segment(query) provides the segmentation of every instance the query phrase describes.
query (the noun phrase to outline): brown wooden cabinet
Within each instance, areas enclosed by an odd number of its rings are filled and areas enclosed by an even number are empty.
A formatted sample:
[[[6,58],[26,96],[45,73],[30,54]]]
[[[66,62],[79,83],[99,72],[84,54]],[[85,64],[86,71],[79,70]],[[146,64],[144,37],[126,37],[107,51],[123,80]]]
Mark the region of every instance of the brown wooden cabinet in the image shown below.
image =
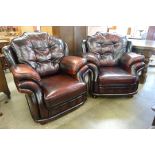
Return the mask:
[[[4,56],[2,52],[2,48],[7,45],[9,44],[9,40],[0,40],[0,53],[1,61],[2,69],[5,70],[8,68],[8,65]]]
[[[5,56],[0,55],[0,92],[2,92],[6,94],[9,99],[10,99],[10,91],[8,87],[4,72],[2,68],[1,60],[5,58],[2,58]]]
[[[87,33],[87,27],[85,26],[54,26],[52,27],[53,35],[60,38],[66,42],[69,48],[69,55],[73,55],[80,56],[82,53],[82,48],[81,44],[83,39],[86,39]]]

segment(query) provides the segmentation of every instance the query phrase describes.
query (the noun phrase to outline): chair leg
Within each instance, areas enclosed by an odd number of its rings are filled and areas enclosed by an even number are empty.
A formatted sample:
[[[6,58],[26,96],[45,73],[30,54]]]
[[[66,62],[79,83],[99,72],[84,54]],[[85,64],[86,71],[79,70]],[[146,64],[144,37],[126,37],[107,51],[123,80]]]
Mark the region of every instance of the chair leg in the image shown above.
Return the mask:
[[[134,96],[132,95],[127,96],[130,98],[131,98]]]
[[[48,122],[40,122],[41,125],[44,125]]]
[[[155,116],[152,123],[152,126],[155,126]]]
[[[96,95],[92,95],[93,98],[97,98],[97,96]]]

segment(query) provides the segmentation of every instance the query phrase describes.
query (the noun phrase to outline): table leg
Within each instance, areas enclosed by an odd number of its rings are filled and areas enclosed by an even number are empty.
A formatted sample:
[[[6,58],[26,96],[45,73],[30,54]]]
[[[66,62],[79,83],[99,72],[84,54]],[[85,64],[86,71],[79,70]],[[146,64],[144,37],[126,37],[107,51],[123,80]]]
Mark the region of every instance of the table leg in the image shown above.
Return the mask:
[[[11,99],[11,94],[9,90],[9,89],[3,92],[7,95],[8,99]]]
[[[1,113],[0,111],[0,118],[3,114],[2,111]]]
[[[152,126],[155,126],[155,116],[152,123]]]
[[[145,56],[144,64],[145,63],[144,69],[143,69],[141,74],[140,77],[140,83],[143,84],[146,82],[147,74],[148,66],[150,58],[151,57],[147,55],[143,55]]]
[[[146,82],[147,75],[147,71],[149,64],[150,58],[152,54],[152,51],[148,49],[147,50],[143,49],[132,48],[132,51],[138,54],[144,55],[145,57],[144,63],[145,63],[144,69],[142,71],[139,77],[139,81],[142,85],[143,84]]]
[[[138,54],[144,55],[145,57],[144,63],[145,63],[144,69],[143,69],[139,78],[140,79],[140,83],[143,84],[146,82],[147,74],[147,72],[148,68],[151,55],[151,51],[145,50],[138,50]]]

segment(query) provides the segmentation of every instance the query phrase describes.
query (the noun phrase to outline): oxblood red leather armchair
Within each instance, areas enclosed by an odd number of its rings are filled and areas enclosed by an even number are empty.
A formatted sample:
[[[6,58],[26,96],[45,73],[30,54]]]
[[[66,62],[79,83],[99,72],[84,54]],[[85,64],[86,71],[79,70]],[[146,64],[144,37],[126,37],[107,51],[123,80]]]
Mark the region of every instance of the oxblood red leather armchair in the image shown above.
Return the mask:
[[[86,60],[87,59],[73,56],[68,56],[68,49],[66,44],[61,40],[47,34],[43,32],[34,32],[30,33],[25,33],[21,36],[17,38],[13,39],[10,45],[3,48],[3,51],[7,60],[9,64],[9,67],[13,75],[16,86],[19,92],[25,93],[31,114],[35,121],[43,124],[73,110],[81,105],[86,101],[87,89],[85,81],[85,76],[88,71],[88,67],[86,64]]]
[[[131,96],[137,92],[139,80],[139,76],[138,72],[142,70],[144,67],[144,56],[136,54],[131,52],[131,42],[128,42],[126,38],[115,34],[97,32],[97,33],[91,36],[88,36],[86,40],[83,40],[82,46],[83,48],[83,57],[87,58],[88,63],[87,64],[91,71],[90,91],[91,93],[94,97],[100,95],[127,95]]]

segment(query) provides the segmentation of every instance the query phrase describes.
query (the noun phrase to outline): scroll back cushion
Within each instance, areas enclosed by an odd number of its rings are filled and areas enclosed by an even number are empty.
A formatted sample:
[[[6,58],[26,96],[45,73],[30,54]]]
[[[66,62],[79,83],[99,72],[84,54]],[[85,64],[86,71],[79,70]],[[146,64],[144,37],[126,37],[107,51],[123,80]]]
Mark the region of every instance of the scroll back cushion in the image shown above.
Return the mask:
[[[87,37],[87,44],[88,52],[94,52],[92,53],[97,54],[100,62],[99,61],[100,66],[113,66],[117,65],[119,60],[123,54],[125,52],[126,52],[127,39],[118,35],[114,34],[106,33],[102,33],[98,32],[94,35],[90,36]]]
[[[39,76],[44,76],[54,74],[59,70],[59,63],[65,54],[64,51],[64,45],[62,41],[62,40],[56,38],[48,35],[47,33],[41,32],[33,32],[31,33],[25,33],[20,37],[13,39],[11,43],[11,46],[14,50],[17,56],[19,63],[22,63],[30,65],[33,68],[41,75]]]

